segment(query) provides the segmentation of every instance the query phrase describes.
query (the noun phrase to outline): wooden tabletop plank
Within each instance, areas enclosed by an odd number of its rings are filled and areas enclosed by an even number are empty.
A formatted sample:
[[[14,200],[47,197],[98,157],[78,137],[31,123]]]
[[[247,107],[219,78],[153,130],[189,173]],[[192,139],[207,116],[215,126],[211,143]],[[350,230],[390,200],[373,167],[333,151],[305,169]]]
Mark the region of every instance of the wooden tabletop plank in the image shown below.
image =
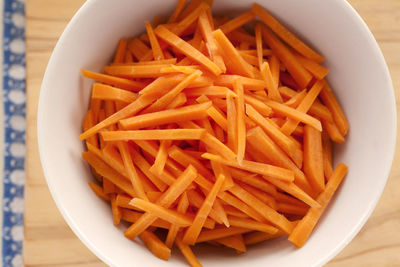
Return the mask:
[[[26,167],[27,177],[26,186],[24,260],[25,265],[34,267],[47,265],[52,266],[56,265],[71,267],[99,267],[105,265],[92,254],[71,231],[59,213],[49,193],[40,164],[38,153],[36,130],[36,119],[37,103],[41,82],[50,54],[63,30],[72,16],[85,1],[81,0],[26,0],[27,29],[26,27],[27,46],[27,154]],[[379,204],[371,217],[357,236],[347,247],[326,266],[332,267],[355,266],[389,266],[400,265],[400,199],[400,156],[397,152],[389,180]],[[400,107],[399,101],[400,75],[400,0],[350,0],[350,4],[359,12],[374,34],[384,54],[390,68],[396,92],[397,108],[399,115]]]

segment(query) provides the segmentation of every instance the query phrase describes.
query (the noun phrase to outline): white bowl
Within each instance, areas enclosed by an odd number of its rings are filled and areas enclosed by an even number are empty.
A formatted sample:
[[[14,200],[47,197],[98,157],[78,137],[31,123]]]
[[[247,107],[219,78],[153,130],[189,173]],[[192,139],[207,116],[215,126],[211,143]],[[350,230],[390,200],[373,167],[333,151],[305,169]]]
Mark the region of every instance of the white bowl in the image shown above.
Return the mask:
[[[258,1],[326,57],[326,66],[330,68],[329,80],[348,117],[351,127],[346,143],[335,147],[335,161],[348,164],[349,172],[343,185],[338,192],[309,240],[303,248],[297,250],[285,238],[250,247],[242,256],[203,247],[195,250],[204,266],[294,266],[316,266],[324,264],[338,253],[355,236],[372,212],[383,190],[390,170],[395,148],[396,124],[396,113],[393,89],[388,69],[377,43],[365,24],[352,7],[344,0],[321,1],[317,0],[261,0]],[[76,234],[96,255],[109,265],[120,266],[188,266],[177,252],[167,263],[158,259],[139,243],[130,241],[123,236],[123,229],[113,226],[109,206],[94,195],[86,183],[92,179],[87,164],[80,158],[84,147],[78,136],[81,132],[81,123],[88,106],[91,81],[81,78],[80,69],[84,68],[97,71],[110,60],[119,38],[140,34],[144,29],[143,22],[161,13],[168,14],[173,10],[176,1],[147,0],[143,1],[121,0],[92,0],[86,2],[69,24],[59,41],[49,62],[41,89],[38,118],[38,135],[40,155],[43,168],[52,196],[65,219]],[[214,10],[218,12],[232,12],[248,10],[254,0],[216,0]]]

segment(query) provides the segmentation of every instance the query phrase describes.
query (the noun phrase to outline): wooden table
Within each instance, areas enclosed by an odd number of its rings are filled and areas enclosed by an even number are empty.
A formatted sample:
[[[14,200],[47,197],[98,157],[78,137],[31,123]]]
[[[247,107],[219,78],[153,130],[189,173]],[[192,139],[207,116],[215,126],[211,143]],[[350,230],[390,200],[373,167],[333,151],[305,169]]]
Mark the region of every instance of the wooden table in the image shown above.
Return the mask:
[[[36,112],[41,81],[51,52],[64,28],[77,9],[83,4],[85,0],[26,0],[27,31],[27,95],[28,99],[27,110],[28,129],[27,134],[27,152],[26,169],[27,173],[26,188],[24,258],[25,266],[64,266],[85,267],[104,266],[104,264],[86,248],[67,226],[57,209],[50,195],[43,176],[38,153],[36,130]],[[394,162],[391,174],[383,195],[374,213],[354,240],[326,266],[400,266],[400,154],[398,149]],[[351,0],[350,2],[362,16],[376,37],[382,49],[390,68],[396,92],[397,108],[399,115],[400,75],[400,0]]]

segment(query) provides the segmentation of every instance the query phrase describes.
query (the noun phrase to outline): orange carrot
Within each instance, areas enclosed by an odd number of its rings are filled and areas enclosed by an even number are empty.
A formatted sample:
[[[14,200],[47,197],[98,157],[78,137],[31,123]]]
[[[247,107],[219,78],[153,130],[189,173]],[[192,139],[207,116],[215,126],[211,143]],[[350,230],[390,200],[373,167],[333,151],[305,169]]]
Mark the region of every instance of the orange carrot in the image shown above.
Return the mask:
[[[244,92],[243,85],[238,80],[233,83],[235,93],[236,93],[238,97],[236,99],[236,105],[237,117],[236,115],[237,123],[237,160],[240,166],[242,163],[244,158],[246,142],[246,128],[244,118],[245,118],[244,103]]]
[[[269,195],[262,191],[245,183],[237,182],[237,184],[250,193],[266,204],[272,208],[276,210],[277,209],[277,205],[274,197],[270,195]]]
[[[236,155],[232,152],[233,151],[226,146],[226,145],[221,142],[215,137],[212,135],[208,133],[207,133],[203,135],[201,141],[202,142],[211,149],[224,157],[224,158],[229,159],[234,159]]]
[[[184,8],[186,3],[186,0],[178,0],[177,5],[174,11],[171,15],[168,20],[168,23],[172,23],[176,21],[179,16]]]
[[[140,238],[146,246],[153,254],[159,258],[164,260],[168,260],[170,258],[171,252],[171,251],[155,234],[148,230],[144,230],[140,235]]]
[[[303,216],[306,214],[309,209],[308,207],[298,206],[286,203],[277,203],[277,211],[281,212],[281,213],[297,215]]]
[[[150,169],[149,170],[156,175],[162,175],[164,168],[166,162],[168,157],[168,153],[167,151],[170,146],[172,142],[169,140],[162,140],[160,143],[160,147],[157,153],[154,163]]]
[[[319,193],[323,191],[325,187],[324,169],[321,132],[318,131],[311,127],[307,125],[304,128],[304,169],[306,176],[316,192]]]
[[[151,25],[147,20],[145,23],[145,25],[146,29],[152,49],[153,55],[154,60],[160,60],[164,59],[164,55],[162,51],[159,43],[154,33],[153,29]]]
[[[263,78],[265,83],[266,83],[266,87],[268,91],[268,94],[269,98],[278,102],[282,102],[282,99],[279,93],[278,89],[278,85],[274,83],[274,81],[270,67],[268,62],[264,61],[266,62],[263,62],[260,68],[261,74]]]
[[[225,34],[227,34],[232,31],[246,24],[251,21],[255,18],[255,14],[251,11],[247,11],[241,15],[227,22],[219,27]]]
[[[88,183],[90,187],[97,196],[102,199],[106,201],[110,201],[110,197],[106,194],[104,193],[103,188],[102,188],[98,185],[92,182],[90,182]]]
[[[286,233],[281,230],[274,234],[270,234],[262,232],[254,232],[248,233],[243,235],[245,245],[251,245],[256,244],[261,242],[279,237],[285,235],[285,234]]]
[[[245,252],[246,250],[245,244],[244,243],[243,238],[241,234],[238,234],[234,235],[222,238],[216,239],[215,242],[219,243],[227,247],[229,247],[235,249],[239,254]]]
[[[117,101],[121,101],[126,103],[130,103],[137,99],[137,94],[124,90],[103,84],[98,83],[94,83],[93,85],[92,94],[92,99],[112,100]]]
[[[151,52],[151,49],[144,43],[139,39],[138,38],[134,38],[128,42],[128,49],[134,56],[137,60],[141,60],[146,54],[147,52]]]
[[[171,224],[167,237],[165,242],[167,246],[171,248],[174,243],[176,236],[177,235],[180,228],[179,226]],[[179,200],[177,208],[177,212],[182,213],[180,214],[185,214],[189,206],[189,202],[187,197],[187,193],[185,191],[181,196]]]
[[[187,260],[189,264],[193,267],[200,267],[202,266],[198,260],[193,253],[190,247],[182,241],[182,239],[180,235],[179,234],[175,241],[176,246],[177,245],[181,252]]]
[[[224,60],[227,70],[228,71],[234,74],[238,74],[247,77],[254,78],[254,74],[251,67],[240,55],[236,49],[222,31],[220,29],[213,32],[212,34],[216,41],[218,46],[219,52],[222,56]],[[215,74],[217,75],[221,73]]]
[[[204,222],[208,215],[213,205],[217,195],[222,187],[225,180],[225,176],[220,175],[218,178],[210,192],[208,194],[202,205],[199,209],[193,222],[188,229],[187,229],[183,238],[183,242],[187,244],[194,244],[198,237],[204,224]]]
[[[301,54],[308,58],[309,58],[319,63],[323,61],[323,57],[314,51],[294,35],[274,18],[264,9],[255,2],[253,5],[252,11],[269,27],[281,38],[290,45]]]
[[[186,139],[198,140],[202,137],[205,132],[205,129],[168,129],[166,130],[148,130],[126,131],[106,131],[101,133],[101,135],[105,141],[117,141],[140,140],[188,140]]]
[[[120,120],[120,123],[124,129],[136,129],[145,127],[162,125],[170,123],[174,123],[180,121],[191,120],[205,118],[207,115],[207,110],[211,105],[211,102],[195,105],[191,105],[176,109],[167,110],[146,114],[140,115],[126,119]]]
[[[107,74],[123,78],[152,78],[161,76],[163,74],[162,70],[167,67],[169,67],[169,65],[165,64],[160,64],[158,65],[118,65],[106,66],[103,68],[106,73]]]
[[[327,184],[323,192],[318,196],[317,200],[321,207],[317,208],[311,208],[307,213],[303,219],[299,222],[292,232],[289,237],[289,241],[293,243],[296,247],[302,247],[308,238],[322,214],[329,203],[333,195],[341,183],[346,174],[348,169],[347,166],[342,163],[340,163],[336,168],[333,174]]]
[[[196,243],[199,243],[208,241],[222,238],[238,234],[246,233],[251,231],[250,229],[235,227],[231,226],[233,227],[227,228],[217,228],[215,229],[202,231],[197,239]]]
[[[227,108],[227,121],[228,125],[227,132],[227,144],[230,149],[236,152],[237,152],[237,144],[238,146],[237,137],[238,130],[237,123],[237,112],[235,103],[231,94],[227,94],[226,98]]]
[[[114,58],[113,63],[122,63],[124,60],[126,50],[127,46],[127,41],[123,39],[121,39],[118,44],[116,52]]]
[[[187,102],[187,99],[186,94],[183,93],[179,93],[166,107],[166,109],[173,109],[181,107]]]
[[[123,89],[129,90],[136,91],[143,89],[146,85],[146,83],[131,80],[117,77],[109,75],[103,74],[98,73],[82,69],[81,72],[84,77],[91,79],[110,85]]]
[[[276,228],[268,224],[255,221],[250,219],[242,218],[231,216],[228,217],[228,218],[232,226],[245,228],[263,232],[271,234],[274,234],[278,232],[278,228]]]
[[[113,217],[113,221],[114,225],[118,225],[119,224],[122,217],[122,214],[120,209],[116,204],[116,194],[113,194],[111,197],[111,205]]]
[[[188,57],[202,65],[210,71],[216,75],[221,74],[221,70],[217,65],[188,43],[173,33],[163,26],[159,25],[155,30],[156,35],[171,45],[184,54]]]
[[[273,51],[286,66],[289,72],[300,86],[304,88],[309,84],[312,78],[311,74],[302,66],[291,52],[270,30],[265,27],[262,27],[262,32],[265,42],[270,46]]]
[[[329,135],[325,132],[323,132],[322,135],[322,140],[323,160],[323,167],[324,171],[325,181],[327,181],[329,180],[333,173],[332,152],[332,144],[330,140],[329,139]]]

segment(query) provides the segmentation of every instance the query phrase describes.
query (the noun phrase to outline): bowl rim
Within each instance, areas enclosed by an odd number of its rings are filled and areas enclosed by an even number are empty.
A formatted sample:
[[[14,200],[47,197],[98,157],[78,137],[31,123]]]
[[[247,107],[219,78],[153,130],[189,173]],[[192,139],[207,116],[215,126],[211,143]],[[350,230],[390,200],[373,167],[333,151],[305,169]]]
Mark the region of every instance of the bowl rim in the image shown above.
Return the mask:
[[[390,142],[391,146],[390,156],[391,160],[386,163],[386,171],[383,176],[384,178],[378,190],[375,198],[371,203],[364,214],[353,228],[347,235],[332,251],[313,265],[316,266],[321,266],[325,264],[333,258],[348,245],[359,232],[374,211],[378,202],[381,197],[386,184],[391,172],[394,156],[396,149],[397,127],[397,118],[396,99],[393,84],[388,66],[378,43],[367,25],[360,15],[350,3],[345,0],[334,0],[340,4],[345,6],[347,12],[349,12],[360,28],[367,36],[369,41],[374,48],[375,52],[380,64],[384,69],[385,75],[388,82],[386,86],[390,89],[392,117],[391,124],[393,128],[390,134],[391,138]],[[45,142],[44,138],[42,137],[41,126],[46,116],[43,110],[44,95],[47,90],[46,86],[46,82],[49,78],[48,71],[51,67],[54,60],[54,56],[60,49],[61,43],[65,42],[67,33],[70,32],[80,15],[96,3],[96,0],[87,0],[74,15],[62,33],[54,49],[47,65],[41,86],[37,114],[37,137],[41,166],[52,197],[55,202],[58,209],[67,223],[74,233],[85,245],[91,251],[100,259],[108,265],[113,266],[112,260],[102,254],[96,245],[83,234],[65,209],[58,197],[53,190],[52,182],[46,169],[46,156],[42,148]]]

